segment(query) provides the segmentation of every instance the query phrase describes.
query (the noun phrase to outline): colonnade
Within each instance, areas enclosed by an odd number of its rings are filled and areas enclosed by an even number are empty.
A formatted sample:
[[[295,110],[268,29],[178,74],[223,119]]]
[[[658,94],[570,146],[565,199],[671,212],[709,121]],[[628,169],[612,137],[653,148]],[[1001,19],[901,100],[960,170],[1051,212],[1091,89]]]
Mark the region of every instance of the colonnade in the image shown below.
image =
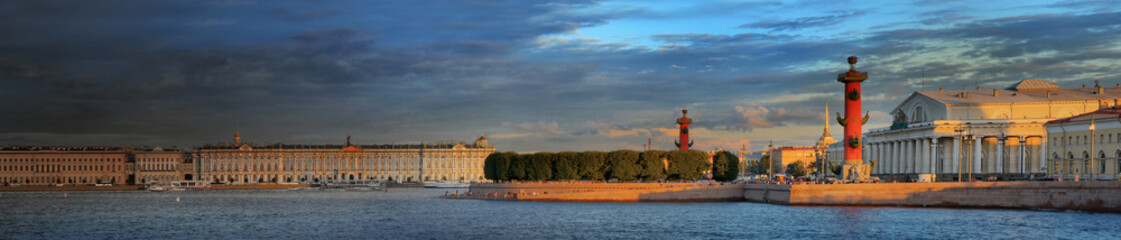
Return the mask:
[[[882,175],[897,174],[953,174],[962,173],[985,174],[1022,174],[1043,173],[1043,167],[1047,165],[1046,149],[1045,137],[1037,135],[1025,136],[946,136],[891,139],[866,143],[866,159],[878,160],[873,173]]]

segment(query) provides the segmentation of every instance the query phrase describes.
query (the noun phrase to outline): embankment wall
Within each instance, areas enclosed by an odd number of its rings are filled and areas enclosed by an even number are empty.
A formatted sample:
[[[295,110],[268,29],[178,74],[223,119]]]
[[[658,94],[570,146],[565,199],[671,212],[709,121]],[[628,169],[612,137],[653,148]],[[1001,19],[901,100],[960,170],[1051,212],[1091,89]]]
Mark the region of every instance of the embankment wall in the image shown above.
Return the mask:
[[[471,185],[470,191],[479,196],[484,196],[488,193],[492,193],[498,196],[503,196],[507,194],[517,194],[515,198],[502,198],[506,200],[551,201],[611,202],[649,202],[684,201],[692,202],[701,201],[742,201],[744,185],[740,184],[676,183],[592,183],[579,182],[575,183],[516,183],[499,184],[487,183]]]
[[[1033,208],[1048,209],[1060,209],[1105,212],[1121,212],[1121,182],[1111,181],[1089,181],[1085,182],[1016,182],[928,183],[893,183],[826,185],[781,185],[749,184],[745,186],[744,196],[746,200],[752,201],[796,205],[836,205],[881,206],[945,207],[1010,208],[1029,209]]]

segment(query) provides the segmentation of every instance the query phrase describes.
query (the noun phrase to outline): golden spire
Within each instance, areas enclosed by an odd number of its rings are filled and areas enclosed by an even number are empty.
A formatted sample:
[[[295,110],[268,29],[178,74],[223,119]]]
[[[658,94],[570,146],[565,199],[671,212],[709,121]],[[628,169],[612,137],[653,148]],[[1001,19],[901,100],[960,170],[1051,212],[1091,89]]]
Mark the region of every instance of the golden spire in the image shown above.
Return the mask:
[[[826,101],[825,107],[825,111],[823,115],[824,123],[824,132],[823,136],[828,136],[830,135],[828,119],[828,114],[829,110],[828,105],[828,101]]]

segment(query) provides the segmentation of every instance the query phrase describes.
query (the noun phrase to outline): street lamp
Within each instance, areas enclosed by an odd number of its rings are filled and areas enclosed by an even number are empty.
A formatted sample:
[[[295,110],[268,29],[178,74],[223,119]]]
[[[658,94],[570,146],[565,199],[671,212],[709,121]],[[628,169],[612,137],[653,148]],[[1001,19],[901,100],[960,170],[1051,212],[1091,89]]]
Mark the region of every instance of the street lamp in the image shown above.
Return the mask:
[[[820,162],[820,170],[818,176],[819,183],[825,183],[825,178],[827,171],[825,162],[828,161],[826,154],[828,154],[828,149],[827,145],[822,144],[818,144],[817,149],[818,153],[817,156]]]
[[[958,134],[958,139],[962,139],[962,143],[964,143],[964,139],[963,134],[966,130],[964,129],[958,128],[960,129],[955,129],[954,132]],[[960,163],[960,159],[959,161],[959,165],[956,170],[957,172],[958,170],[958,181],[961,182],[962,178],[961,168]],[[957,149],[959,152],[957,153],[952,153],[955,154],[960,155],[960,151],[962,149]],[[958,144],[959,147],[963,144]]]
[[[1092,181],[1093,178],[1094,166],[1094,157],[1096,153],[1094,149],[1095,145],[1095,134],[1096,126],[1095,121],[1093,117],[1091,117],[1091,121],[1089,125],[1090,135],[1090,144],[1089,173],[1089,177]]]
[[[974,138],[973,134],[967,134],[965,138],[969,139],[971,144],[969,144],[971,147],[968,153],[969,153],[969,168],[967,176],[971,180],[968,182],[972,182],[973,178],[972,177],[972,173],[974,170],[973,166],[975,160],[972,158],[975,158],[974,153],[974,151],[977,151],[974,146],[974,142],[978,140]]]

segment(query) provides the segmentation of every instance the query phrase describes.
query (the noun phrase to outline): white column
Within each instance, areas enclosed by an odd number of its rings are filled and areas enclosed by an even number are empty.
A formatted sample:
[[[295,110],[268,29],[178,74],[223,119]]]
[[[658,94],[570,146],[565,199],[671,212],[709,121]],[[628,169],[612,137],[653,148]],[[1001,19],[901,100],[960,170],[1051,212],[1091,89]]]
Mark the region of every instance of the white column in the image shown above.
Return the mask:
[[[937,173],[937,167],[938,167],[935,163],[937,162],[938,156],[937,148],[938,142],[937,144],[938,138],[933,136],[930,140],[929,151],[930,149],[929,155],[930,153],[929,163],[929,167],[930,167],[927,172],[928,173]]]
[[[900,160],[899,160],[902,156],[901,149],[902,151],[902,146],[901,141],[896,140],[892,142],[893,146],[892,157],[892,174],[897,174],[901,172],[900,164]]]
[[[900,173],[905,175],[908,171],[908,169],[910,158],[910,154],[911,150],[910,148],[909,139],[905,139],[900,141],[901,147],[901,155],[899,163],[900,163]]]
[[[926,138],[922,138],[918,140],[919,142],[919,155],[918,160],[919,166],[916,171],[916,173],[928,173],[930,156],[929,153],[929,145],[930,141],[926,141]]]
[[[891,170],[891,163],[890,165],[891,157],[891,153],[892,145],[890,141],[883,142],[883,147],[881,151],[882,153],[882,157],[880,162],[882,169],[881,174],[889,174]]]
[[[876,160],[877,164],[881,163],[879,156],[879,153],[880,143],[877,142],[872,144],[871,152],[869,160]],[[881,166],[877,166],[874,170],[873,168],[873,174],[878,174],[880,167]]]
[[[893,173],[894,169],[893,170],[894,164],[893,165],[894,157],[894,141],[889,141],[885,142],[884,157],[883,164],[884,162],[884,174],[889,174]]]
[[[884,156],[883,151],[884,153],[884,142],[879,142],[878,144],[877,142],[876,155],[877,165],[875,170],[877,174],[882,174],[884,173],[884,169],[886,165]]]
[[[898,166],[897,169],[897,174],[901,174],[906,173],[906,161],[908,148],[907,145],[907,140],[899,140],[899,156],[896,162]]]
[[[961,158],[961,145],[962,145],[960,137],[954,137],[951,155],[952,156],[950,170],[948,173],[958,173],[959,169],[959,165]]]
[[[981,150],[983,139],[984,138],[978,137],[973,138],[974,144],[972,166],[973,166],[972,173],[980,173],[982,164],[981,161]]]
[[[1044,136],[1040,136],[1040,145],[1041,153],[1039,157],[1039,166],[1032,170],[1033,171],[1041,173],[1047,173],[1043,171],[1043,167],[1047,166],[1047,160],[1050,155],[1047,150],[1047,143],[1048,137]]]
[[[995,173],[1004,173],[1003,169],[1004,163],[1004,159],[1003,150],[1006,138],[998,138],[998,141],[996,157],[996,168]]]
[[[906,173],[911,174],[915,173],[917,168],[918,159],[917,154],[918,156],[918,139],[907,139],[908,149],[908,156],[906,160],[907,162],[907,169]]]
[[[913,150],[912,139],[906,139],[902,141],[904,151],[903,152],[903,157],[901,158],[901,162],[902,172],[900,173],[906,174],[910,173],[910,169],[912,165],[913,159]]]
[[[911,140],[913,148],[913,157],[911,161],[911,169],[910,173],[914,174],[921,172],[922,158],[922,143],[921,138],[916,138]]]
[[[1025,162],[1027,159],[1025,155],[1025,150],[1026,140],[1024,136],[1018,136],[1018,144],[1019,142],[1017,158],[1016,160],[1017,162],[1017,169],[1014,171],[1019,174],[1023,174],[1026,167],[1026,163]]]

